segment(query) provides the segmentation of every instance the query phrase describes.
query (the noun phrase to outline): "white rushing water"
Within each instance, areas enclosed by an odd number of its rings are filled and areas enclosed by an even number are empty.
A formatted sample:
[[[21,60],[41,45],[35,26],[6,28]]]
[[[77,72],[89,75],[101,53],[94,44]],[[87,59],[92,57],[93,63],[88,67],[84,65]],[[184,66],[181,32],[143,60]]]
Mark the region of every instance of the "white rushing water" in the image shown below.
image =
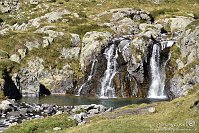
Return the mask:
[[[153,98],[162,99],[167,98],[167,97],[164,92],[165,82],[165,77],[166,79],[165,72],[165,68],[167,60],[160,68],[160,46],[158,44],[154,44],[153,47],[152,55],[150,61],[150,66],[151,70],[150,68],[151,76],[151,84],[149,89],[148,98]]]
[[[89,75],[85,83],[84,81],[84,84],[82,84],[78,91],[76,96],[80,96],[81,94],[82,89],[89,83],[89,80],[90,82],[92,78],[95,73],[95,68],[97,67],[95,67],[97,60],[98,59],[94,59],[92,62],[91,70]]]
[[[106,70],[104,74],[104,77],[102,78],[101,89],[100,98],[112,98],[116,97],[115,90],[114,86],[113,85],[112,81],[117,71],[116,68],[117,70],[117,61],[118,53],[118,49],[115,50],[115,47],[113,43],[110,47],[105,50],[104,54],[106,58],[107,62],[107,66]]]

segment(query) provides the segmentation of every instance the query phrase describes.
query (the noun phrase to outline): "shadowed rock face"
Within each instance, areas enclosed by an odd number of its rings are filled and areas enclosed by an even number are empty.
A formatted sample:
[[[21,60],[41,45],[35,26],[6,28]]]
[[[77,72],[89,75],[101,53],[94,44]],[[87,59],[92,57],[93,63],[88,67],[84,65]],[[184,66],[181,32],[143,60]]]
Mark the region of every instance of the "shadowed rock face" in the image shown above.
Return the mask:
[[[4,91],[4,95],[11,99],[16,99],[17,100],[21,98],[22,96],[20,92],[17,87],[12,80],[7,71],[4,71],[3,76],[4,81],[5,81],[3,86],[4,90],[2,91]]]

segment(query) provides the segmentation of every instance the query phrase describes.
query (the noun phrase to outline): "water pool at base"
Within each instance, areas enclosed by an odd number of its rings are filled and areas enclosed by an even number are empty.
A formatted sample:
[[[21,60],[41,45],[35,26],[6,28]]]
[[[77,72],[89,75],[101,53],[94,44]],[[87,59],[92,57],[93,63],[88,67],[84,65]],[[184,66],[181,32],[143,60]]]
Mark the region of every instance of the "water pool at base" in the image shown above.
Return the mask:
[[[157,99],[139,98],[116,98],[106,99],[102,99],[91,97],[80,97],[76,96],[62,95],[49,95],[51,96],[33,97],[24,97],[20,100],[17,102],[24,102],[32,104],[34,103],[37,104],[54,104],[64,106],[70,106],[81,105],[98,104],[104,105],[106,107],[111,107],[116,108],[128,105],[135,104],[140,104],[145,103],[149,104],[150,103],[165,100],[163,99]]]

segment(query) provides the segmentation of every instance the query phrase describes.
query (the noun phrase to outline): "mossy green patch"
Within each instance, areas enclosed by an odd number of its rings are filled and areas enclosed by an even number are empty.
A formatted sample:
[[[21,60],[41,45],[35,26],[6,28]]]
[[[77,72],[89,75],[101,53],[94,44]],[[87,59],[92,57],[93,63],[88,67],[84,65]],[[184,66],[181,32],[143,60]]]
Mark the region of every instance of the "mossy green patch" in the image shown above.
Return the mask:
[[[169,65],[173,66],[176,71],[177,69],[177,67],[176,60],[180,58],[181,53],[180,49],[177,45],[173,45],[170,50],[171,55],[171,59],[170,60]]]

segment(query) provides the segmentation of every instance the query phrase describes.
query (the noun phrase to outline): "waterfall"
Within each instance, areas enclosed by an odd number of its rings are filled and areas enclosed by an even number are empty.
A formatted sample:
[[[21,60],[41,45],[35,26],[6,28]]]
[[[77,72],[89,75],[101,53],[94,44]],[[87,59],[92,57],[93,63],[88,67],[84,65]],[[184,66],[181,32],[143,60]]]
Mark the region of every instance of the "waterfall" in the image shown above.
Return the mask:
[[[166,79],[165,72],[165,67],[168,60],[167,61],[163,63],[164,64],[160,66],[160,50],[161,50],[159,45],[158,44],[154,44],[153,46],[152,55],[150,60],[150,64],[151,80],[151,84],[149,90],[148,98],[158,98],[162,99],[167,98],[167,97],[164,92],[165,82],[165,77]]]
[[[105,50],[104,54],[107,61],[107,65],[106,70],[102,79],[101,88],[100,98],[112,98],[116,97],[114,85],[113,85],[112,81],[117,71],[116,72],[117,68],[117,64],[118,50],[113,43],[109,48],[105,49]]]
[[[84,81],[84,84],[82,84],[78,91],[76,96],[80,96],[81,94],[82,89],[85,87],[86,87],[86,86],[89,82],[89,80],[90,82],[92,78],[95,73],[96,68],[95,70],[96,67],[95,67],[97,60],[97,59],[94,59],[92,62],[91,70],[89,75],[85,83]]]

